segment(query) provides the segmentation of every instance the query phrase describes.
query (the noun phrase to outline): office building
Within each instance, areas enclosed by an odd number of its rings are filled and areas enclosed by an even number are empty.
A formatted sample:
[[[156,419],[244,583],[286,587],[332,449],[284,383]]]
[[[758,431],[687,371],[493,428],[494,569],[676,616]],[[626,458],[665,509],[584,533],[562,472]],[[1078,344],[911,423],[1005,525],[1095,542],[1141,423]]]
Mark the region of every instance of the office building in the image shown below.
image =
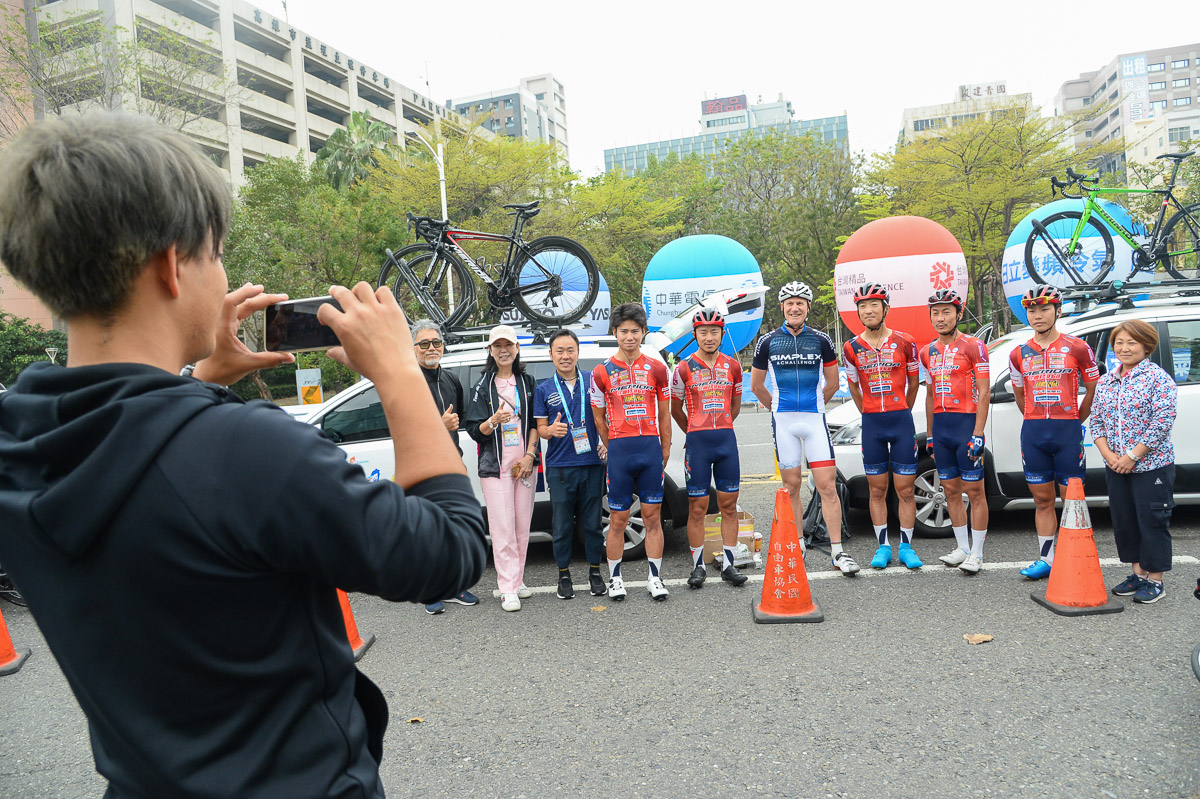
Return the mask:
[[[720,153],[728,143],[746,135],[763,136],[773,131],[789,135],[808,135],[831,143],[848,152],[848,128],[846,115],[808,120],[794,120],[792,104],[782,98],[770,103],[748,104],[746,94],[701,101],[700,134],[691,136],[606,149],[604,153],[605,171],[620,170],[630,175],[647,168],[651,158],[661,161],[672,153],[682,157],[697,155],[706,158]]]
[[[463,117],[498,135],[554,144],[563,161],[569,161],[568,131],[565,90],[561,82],[548,73],[520,79],[518,86],[457,98],[447,102],[447,106]]]
[[[187,85],[206,112],[181,128],[230,173],[234,186],[242,184],[244,172],[269,156],[293,157],[301,151],[311,159],[333,132],[347,124],[352,112],[365,111],[391,129],[397,143],[403,147],[408,134],[435,120],[456,126],[466,124],[459,115],[353,55],[289,24],[284,18],[239,0],[138,0],[131,2],[112,0],[37,0],[37,12],[43,24],[53,24],[83,15],[104,15],[126,39],[153,43],[155,31],[165,30],[182,36],[188,46],[213,58],[215,83],[230,88],[214,98],[211,86]],[[143,81],[139,89],[143,98],[154,101],[154,87]],[[27,10],[35,6],[34,0],[24,0]]]
[[[960,85],[956,93],[956,99],[950,103],[907,108],[903,111],[901,131],[898,136],[898,146],[903,146],[924,136],[935,135],[942,131],[981,117],[989,118],[994,113],[1013,106],[1029,106],[1032,102],[1030,93],[1009,94],[1006,81],[995,81],[990,83]]]
[[[1077,78],[1063,83],[1053,101],[1055,116],[1082,112],[1094,107],[1102,107],[1106,110],[1076,130],[1074,141],[1077,147],[1091,142],[1106,142],[1122,137],[1137,152],[1150,153],[1150,143],[1144,140],[1148,129],[1158,127],[1136,124],[1166,116],[1186,118],[1200,106],[1200,42],[1178,46],[1118,55],[1098,70],[1083,73]],[[1100,170],[1124,175],[1124,165],[1129,153],[1129,148],[1105,160]],[[1157,143],[1157,134],[1150,139]]]

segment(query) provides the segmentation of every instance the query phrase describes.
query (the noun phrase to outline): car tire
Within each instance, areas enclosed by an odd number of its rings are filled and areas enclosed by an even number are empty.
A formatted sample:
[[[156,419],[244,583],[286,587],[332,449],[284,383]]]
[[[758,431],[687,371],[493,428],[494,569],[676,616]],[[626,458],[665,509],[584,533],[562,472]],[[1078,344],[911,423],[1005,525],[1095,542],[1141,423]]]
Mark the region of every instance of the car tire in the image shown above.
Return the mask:
[[[953,536],[953,530],[940,481],[933,460],[928,458],[922,458],[919,462],[914,491],[917,513],[914,534],[924,538],[948,538]],[[963,499],[969,518],[970,506],[969,499],[964,492]]]

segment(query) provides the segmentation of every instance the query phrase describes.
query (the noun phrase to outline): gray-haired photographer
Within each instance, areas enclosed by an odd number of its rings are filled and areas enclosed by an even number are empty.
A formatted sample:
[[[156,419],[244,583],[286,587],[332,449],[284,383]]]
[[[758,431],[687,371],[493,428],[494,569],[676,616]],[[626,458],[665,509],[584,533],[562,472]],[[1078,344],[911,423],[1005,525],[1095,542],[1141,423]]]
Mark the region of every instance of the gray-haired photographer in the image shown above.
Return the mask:
[[[248,284],[230,293],[220,255],[231,209],[227,178],[187,137],[144,118],[108,113],[54,119],[28,126],[0,154],[0,262],[68,324],[68,366],[39,363],[27,368],[0,402],[0,559],[11,574],[88,719],[96,768],[109,782],[108,796],[383,797],[379,771],[388,712],[382,692],[354,666],[336,589],[374,594],[389,600],[429,602],[453,595],[476,582],[487,561],[481,514],[463,465],[426,391],[406,320],[388,289],[332,287],[338,306],[322,305],[316,315],[340,340],[328,354],[374,382],[398,453],[394,482],[369,482],[332,442],[267,402],[244,403],[225,387],[250,371],[291,361],[289,353],[252,353],[237,340],[238,320],[283,298]],[[194,379],[179,372],[194,362]]]

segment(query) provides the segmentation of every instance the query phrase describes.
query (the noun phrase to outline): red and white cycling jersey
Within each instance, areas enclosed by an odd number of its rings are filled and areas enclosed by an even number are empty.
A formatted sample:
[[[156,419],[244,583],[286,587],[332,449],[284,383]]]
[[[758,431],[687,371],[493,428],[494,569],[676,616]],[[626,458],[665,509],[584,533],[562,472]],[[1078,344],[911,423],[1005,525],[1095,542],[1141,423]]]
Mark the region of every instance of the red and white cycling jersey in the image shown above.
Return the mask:
[[[716,361],[711,369],[696,353],[677,364],[671,379],[671,395],[685,402],[688,416],[688,430],[733,429],[732,409],[735,402],[740,402],[743,391],[742,369],[738,361],[718,352]]]
[[[640,354],[632,364],[627,364],[615,356],[594,367],[590,395],[592,405],[597,408],[606,408],[610,439],[643,436],[659,436],[658,413],[658,402],[668,400],[670,396],[669,377],[665,364]]]
[[[859,384],[862,395],[863,413],[873,413],[908,409],[906,394],[909,376],[919,374],[919,368],[915,344],[911,336],[899,331],[892,331],[888,337],[877,350],[871,346],[860,335],[844,344],[844,356],[847,380]]]
[[[921,349],[920,359],[927,376],[927,389],[932,399],[934,412],[976,413],[978,405],[979,392],[990,390],[990,372],[988,354],[985,346],[981,340],[967,335],[961,335],[948,345],[943,346],[937,339]]]
[[[1043,349],[1033,339],[1013,350],[1010,356],[1011,381],[1013,386],[1024,390],[1024,419],[1079,419],[1078,395],[1081,385],[1096,382],[1099,377],[1099,371],[1091,347],[1081,339],[1062,333],[1054,342]]]

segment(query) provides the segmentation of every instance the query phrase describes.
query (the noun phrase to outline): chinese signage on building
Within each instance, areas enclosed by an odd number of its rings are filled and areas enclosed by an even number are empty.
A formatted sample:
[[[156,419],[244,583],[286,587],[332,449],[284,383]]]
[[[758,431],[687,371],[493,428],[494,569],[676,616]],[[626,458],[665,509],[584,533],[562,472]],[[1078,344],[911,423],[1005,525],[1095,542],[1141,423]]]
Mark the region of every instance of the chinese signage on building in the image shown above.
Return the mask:
[[[747,106],[747,95],[736,96],[702,101],[702,115],[710,115],[745,110]]]
[[[1121,70],[1122,92],[1124,99],[1126,122],[1131,123],[1142,119],[1148,116],[1149,108],[1147,59],[1144,55],[1121,57]]]
[[[1000,81],[991,83],[962,85],[959,86],[958,100],[965,100],[979,99],[996,96],[1006,96],[1006,82]]]

